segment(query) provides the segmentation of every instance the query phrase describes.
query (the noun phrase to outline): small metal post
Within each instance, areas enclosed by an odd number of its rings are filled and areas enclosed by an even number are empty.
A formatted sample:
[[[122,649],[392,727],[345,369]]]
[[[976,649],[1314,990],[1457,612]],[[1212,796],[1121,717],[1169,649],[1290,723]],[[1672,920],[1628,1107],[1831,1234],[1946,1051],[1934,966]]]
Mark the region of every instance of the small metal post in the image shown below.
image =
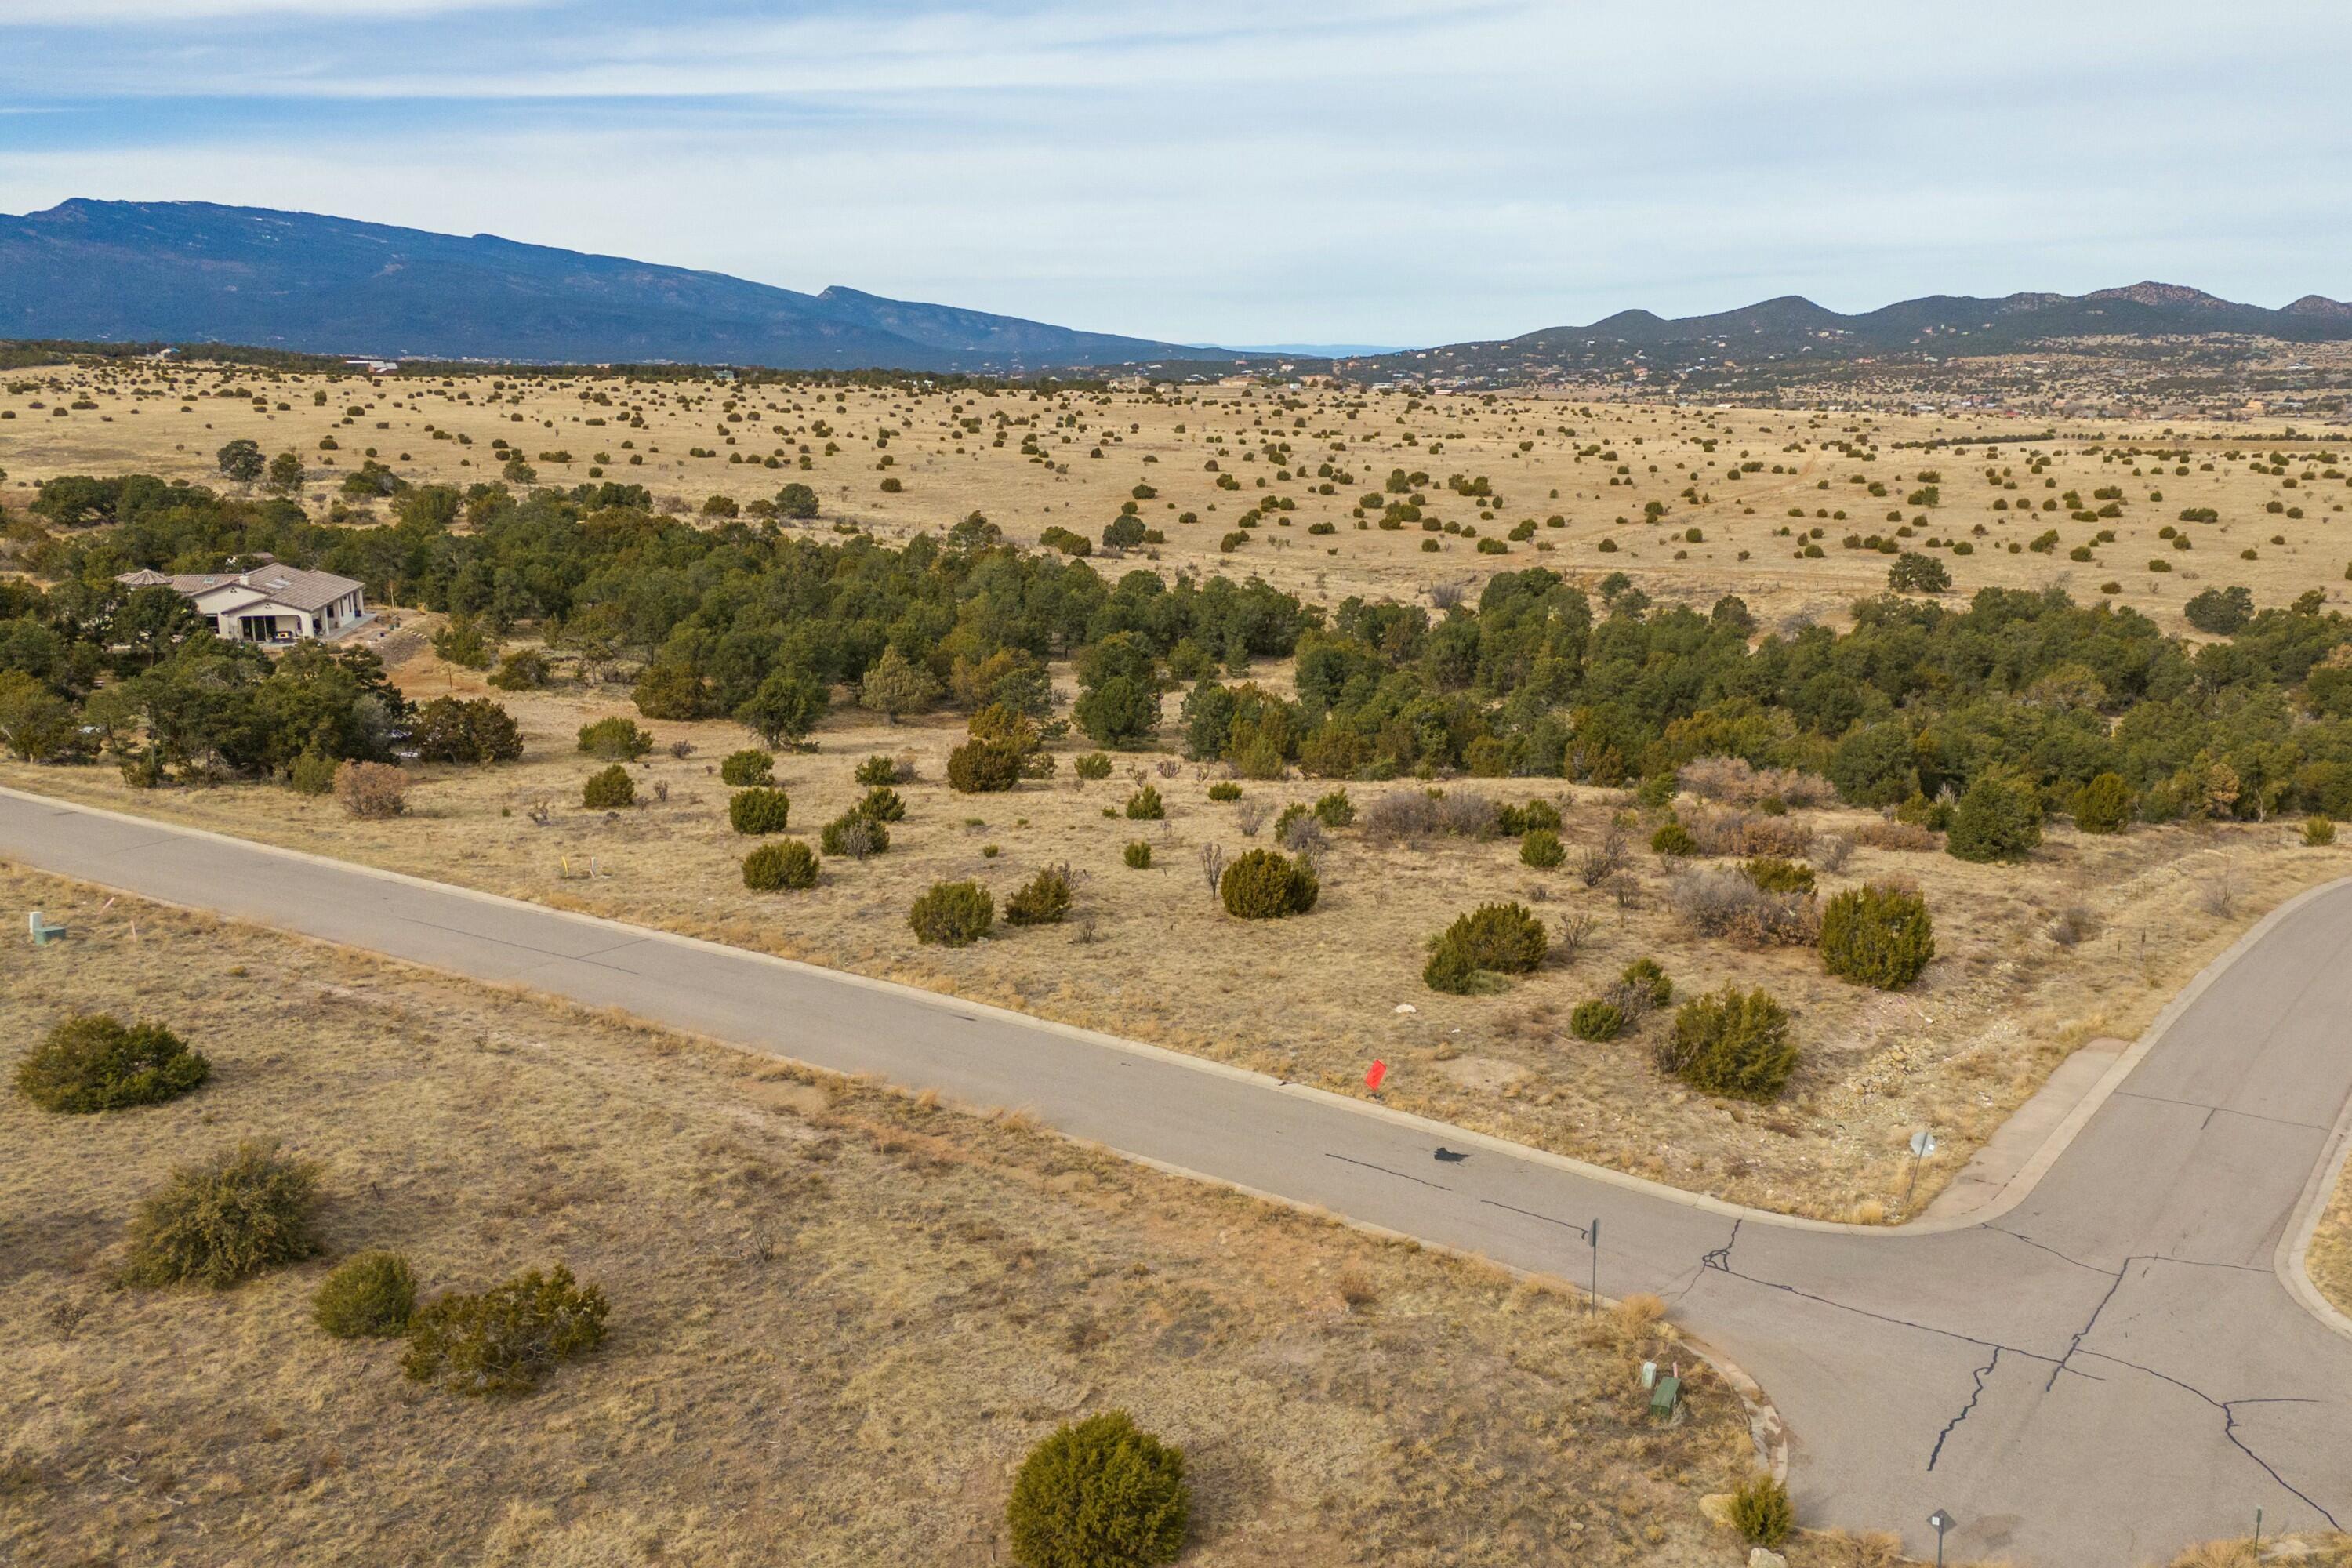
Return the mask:
[[[1592,1220],[1588,1233],[1591,1252],[1591,1281],[1589,1298],[1591,1310],[1597,1312],[1599,1300],[1598,1287],[1598,1243],[1600,1221],[1597,1216]]]
[[[1944,1568],[1945,1555],[1945,1532],[1956,1523],[1947,1510],[1938,1509],[1930,1515],[1928,1521],[1937,1531],[1937,1568]]]

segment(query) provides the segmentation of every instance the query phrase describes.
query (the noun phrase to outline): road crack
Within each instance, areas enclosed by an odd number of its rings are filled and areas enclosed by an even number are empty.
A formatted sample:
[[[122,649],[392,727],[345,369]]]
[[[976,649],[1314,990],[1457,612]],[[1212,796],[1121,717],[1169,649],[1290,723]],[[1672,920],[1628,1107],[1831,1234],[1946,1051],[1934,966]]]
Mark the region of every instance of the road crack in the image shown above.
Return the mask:
[[[2224,1415],[2224,1438],[2266,1473],[2277,1486],[2315,1510],[2335,1530],[2343,1528],[2333,1512],[2283,1477],[2277,1469],[2238,1436],[2235,1410],[2240,1405],[2319,1404],[2321,1400],[2294,1397],[2248,1397],[2227,1401],[2216,1399],[2192,1384],[2147,1366],[2091,1349],[2081,1353],[2136,1371],[2186,1392]]]
[[[1986,1386],[1986,1380],[1997,1368],[2001,1352],[2000,1347],[1996,1346],[1989,1362],[1974,1372],[1974,1385],[1969,1400],[1939,1433],[1933,1447],[1927,1468],[1929,1472],[1933,1471],[1947,1439],[1975,1408]]]

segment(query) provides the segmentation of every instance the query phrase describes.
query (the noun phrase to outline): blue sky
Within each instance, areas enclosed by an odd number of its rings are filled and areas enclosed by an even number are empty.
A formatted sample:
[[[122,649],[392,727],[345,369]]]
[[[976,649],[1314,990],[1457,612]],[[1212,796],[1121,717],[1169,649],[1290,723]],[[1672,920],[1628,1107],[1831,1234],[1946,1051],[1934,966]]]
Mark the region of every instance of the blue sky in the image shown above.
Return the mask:
[[[1926,292],[2076,291],[2151,277],[2273,306],[2307,291],[2352,296],[2352,110],[2341,87],[2352,5],[2294,0],[1779,5],[1679,0],[1610,5],[1293,0],[1289,3],[799,5],[688,0],[0,0],[0,211],[25,212],[72,196],[205,200],[292,208],[621,254],[813,289],[830,283],[1178,341],[1428,342],[1516,333],[1637,305],[1683,314],[1794,291],[1849,310]]]

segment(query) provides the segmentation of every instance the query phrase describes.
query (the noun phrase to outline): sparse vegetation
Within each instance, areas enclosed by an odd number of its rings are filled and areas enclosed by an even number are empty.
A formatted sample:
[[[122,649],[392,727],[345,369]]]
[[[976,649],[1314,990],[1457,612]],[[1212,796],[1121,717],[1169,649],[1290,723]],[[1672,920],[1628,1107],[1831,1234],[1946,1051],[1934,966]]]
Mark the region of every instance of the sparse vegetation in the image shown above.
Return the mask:
[[[1777,1098],[1797,1067],[1798,1054],[1785,1010],[1767,993],[1759,989],[1743,994],[1736,987],[1690,1000],[1677,1010],[1671,1037],[1658,1048],[1660,1068],[1707,1094],[1761,1100]]]
[[[1050,866],[1042,868],[1006,900],[1003,916],[1009,924],[1024,926],[1060,922],[1066,916],[1074,899],[1073,877],[1067,866]]]
[[[1794,1527],[1794,1514],[1785,1486],[1769,1475],[1759,1475],[1746,1481],[1733,1495],[1731,1510],[1733,1521],[1743,1540],[1751,1545],[1770,1549],[1780,1547]]]
[[[753,836],[782,833],[789,824],[790,802],[784,791],[769,787],[751,787],[740,790],[731,796],[729,805],[729,820],[733,830],[740,835]]]
[[[978,881],[937,882],[916,900],[908,914],[908,925],[921,943],[962,947],[989,935],[994,923],[995,910],[992,897]]]
[[[319,1169],[314,1163],[282,1153],[274,1142],[249,1139],[214,1157],[176,1169],[163,1189],[141,1204],[130,1229],[126,1279],[151,1287],[191,1282],[225,1289],[257,1273],[310,1257],[318,1249],[312,1221],[318,1199]]]
[[[149,1023],[125,1025],[110,1013],[78,1016],[53,1026],[40,1044],[18,1062],[15,1077],[19,1093],[41,1110],[58,1113],[88,1114],[161,1103],[178,1098],[205,1083],[210,1075],[209,1062],[163,1025]]]
[[[744,887],[751,891],[804,890],[817,885],[820,860],[802,839],[787,839],[778,842],[763,844],[751,851],[742,860],[741,874]]]
[[[416,1297],[415,1277],[407,1259],[395,1252],[379,1250],[362,1253],[339,1265],[321,1284],[312,1298],[313,1317],[322,1331],[336,1338],[386,1337],[405,1333],[415,1310]]]
[[[1820,946],[1824,966],[1832,974],[1885,990],[1903,990],[1917,979],[1936,956],[1934,924],[1921,894],[1910,888],[1873,883],[1841,892],[1830,900],[1822,917]]]
[[[558,1264],[551,1271],[530,1270],[479,1293],[448,1291],[415,1311],[402,1368],[409,1379],[467,1395],[520,1394],[531,1391],[556,1365],[593,1352],[603,1342],[610,1305],[597,1286],[579,1286],[567,1268]]]
[[[1023,1568],[1150,1568],[1173,1561],[1183,1549],[1189,1530],[1190,1497],[1182,1452],[1138,1429],[1125,1411],[1112,1411],[1062,1427],[1034,1447],[1015,1476],[1006,1510],[1013,1558]]]
[[[719,774],[721,783],[736,788],[772,785],[774,756],[771,752],[748,747],[732,752],[720,763]]]
[[[593,810],[613,810],[631,806],[635,801],[635,785],[624,765],[616,762],[591,775],[582,785],[582,802],[583,808]]]
[[[1244,920],[1265,920],[1304,914],[1313,908],[1319,895],[1319,882],[1311,866],[1302,858],[1293,858],[1275,850],[1250,849],[1223,868],[1219,885],[1219,896],[1227,912]]]

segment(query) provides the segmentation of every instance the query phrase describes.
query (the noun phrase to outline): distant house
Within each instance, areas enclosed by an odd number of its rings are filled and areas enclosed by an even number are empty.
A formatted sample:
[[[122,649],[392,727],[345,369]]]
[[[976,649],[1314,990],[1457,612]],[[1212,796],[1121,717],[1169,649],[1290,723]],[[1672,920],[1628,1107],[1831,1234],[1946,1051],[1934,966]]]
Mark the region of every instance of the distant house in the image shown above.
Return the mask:
[[[121,574],[115,580],[131,586],[168,586],[189,599],[220,637],[263,644],[284,644],[310,638],[333,639],[369,619],[362,583],[331,574],[300,570],[271,563],[244,573],[165,574],[147,569]]]

